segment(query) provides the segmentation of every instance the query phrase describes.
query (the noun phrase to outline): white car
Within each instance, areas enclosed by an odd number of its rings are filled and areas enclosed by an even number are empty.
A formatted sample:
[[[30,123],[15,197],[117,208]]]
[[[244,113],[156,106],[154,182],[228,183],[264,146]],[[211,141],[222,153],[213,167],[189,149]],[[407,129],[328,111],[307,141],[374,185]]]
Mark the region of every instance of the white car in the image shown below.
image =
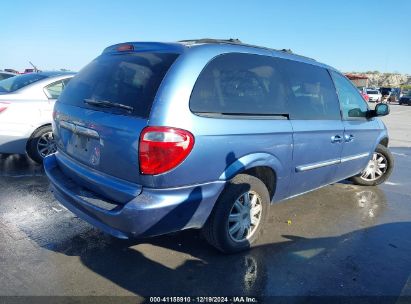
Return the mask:
[[[74,73],[52,72],[40,72],[21,75],[6,79],[0,81],[0,154],[23,154],[27,153],[34,161],[41,163],[44,157],[56,150],[51,127],[53,106],[56,100],[69,80],[74,76]]]
[[[369,97],[369,102],[381,102],[382,96],[379,90],[373,89],[367,89],[366,92]]]

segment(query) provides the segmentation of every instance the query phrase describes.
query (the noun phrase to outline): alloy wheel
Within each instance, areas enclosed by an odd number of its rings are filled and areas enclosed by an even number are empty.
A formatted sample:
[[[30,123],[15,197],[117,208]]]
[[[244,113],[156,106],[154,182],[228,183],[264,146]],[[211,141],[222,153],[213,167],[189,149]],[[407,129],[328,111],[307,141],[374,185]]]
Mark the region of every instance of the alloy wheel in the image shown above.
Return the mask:
[[[55,153],[57,149],[54,138],[52,132],[45,132],[45,133],[41,135],[37,143],[37,150],[40,156],[43,158],[50,154]]]
[[[253,235],[257,229],[262,217],[262,204],[261,199],[257,193],[253,191],[249,191],[242,194],[235,202],[229,214],[228,223],[228,231],[231,238],[233,240],[236,242],[241,242],[250,239]]]
[[[367,166],[363,172],[362,171],[361,177],[363,180],[370,181],[374,181],[380,178],[384,175],[388,168],[388,162],[386,158],[383,154],[374,151],[372,159],[368,162]]]

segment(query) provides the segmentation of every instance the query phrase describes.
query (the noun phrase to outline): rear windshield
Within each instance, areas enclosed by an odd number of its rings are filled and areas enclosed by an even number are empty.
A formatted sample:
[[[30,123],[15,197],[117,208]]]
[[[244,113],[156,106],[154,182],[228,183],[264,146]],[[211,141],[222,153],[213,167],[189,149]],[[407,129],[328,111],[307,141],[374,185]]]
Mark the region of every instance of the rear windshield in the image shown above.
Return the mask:
[[[378,94],[378,91],[374,90],[369,90],[368,89],[367,94]]]
[[[22,88],[39,80],[47,78],[47,76],[40,74],[34,73],[30,73],[32,74],[26,74],[13,77],[5,79],[0,81],[0,92],[13,92]]]
[[[178,55],[169,53],[128,53],[126,54],[119,54],[103,55],[97,58],[84,68],[73,78],[60,96],[58,102],[75,106],[108,112],[116,114],[132,115],[142,117],[148,117],[156,93],[160,84],[166,73]],[[84,102],[88,100],[114,103],[132,107],[133,111],[129,112],[117,107],[102,107]]]
[[[2,73],[0,72],[0,80],[8,79],[9,78],[14,76],[16,76],[12,74]]]

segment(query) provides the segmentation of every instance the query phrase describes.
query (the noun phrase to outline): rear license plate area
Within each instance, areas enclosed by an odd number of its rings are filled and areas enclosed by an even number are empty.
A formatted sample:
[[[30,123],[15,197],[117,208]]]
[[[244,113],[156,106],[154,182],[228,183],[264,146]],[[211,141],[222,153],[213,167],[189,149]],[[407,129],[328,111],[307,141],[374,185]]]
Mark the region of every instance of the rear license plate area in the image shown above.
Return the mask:
[[[89,165],[98,166],[100,162],[100,146],[99,139],[94,138],[79,134],[72,133],[71,137],[67,144],[67,148],[66,150],[68,154],[77,159]]]

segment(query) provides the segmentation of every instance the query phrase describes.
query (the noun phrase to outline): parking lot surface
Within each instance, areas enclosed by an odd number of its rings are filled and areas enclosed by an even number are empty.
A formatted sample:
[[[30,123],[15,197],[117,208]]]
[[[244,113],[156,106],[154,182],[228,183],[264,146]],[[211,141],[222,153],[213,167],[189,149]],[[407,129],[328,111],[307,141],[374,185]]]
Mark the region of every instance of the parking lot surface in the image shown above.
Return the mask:
[[[256,248],[244,253],[226,256],[209,247],[197,231],[186,231],[176,234],[141,240],[118,240],[99,231],[78,218],[56,202],[49,190],[49,184],[41,167],[22,156],[13,155],[0,159],[0,295],[137,295],[143,297],[158,295],[203,295],[220,296],[224,295],[285,296],[339,295],[352,296],[391,296],[394,304],[398,295],[411,296],[411,122],[411,107],[392,105],[390,115],[384,118],[392,139],[390,143],[396,164],[393,174],[386,184],[376,187],[359,187],[346,182],[337,183],[298,197],[273,205],[270,211],[269,224],[264,228],[262,240]]]

